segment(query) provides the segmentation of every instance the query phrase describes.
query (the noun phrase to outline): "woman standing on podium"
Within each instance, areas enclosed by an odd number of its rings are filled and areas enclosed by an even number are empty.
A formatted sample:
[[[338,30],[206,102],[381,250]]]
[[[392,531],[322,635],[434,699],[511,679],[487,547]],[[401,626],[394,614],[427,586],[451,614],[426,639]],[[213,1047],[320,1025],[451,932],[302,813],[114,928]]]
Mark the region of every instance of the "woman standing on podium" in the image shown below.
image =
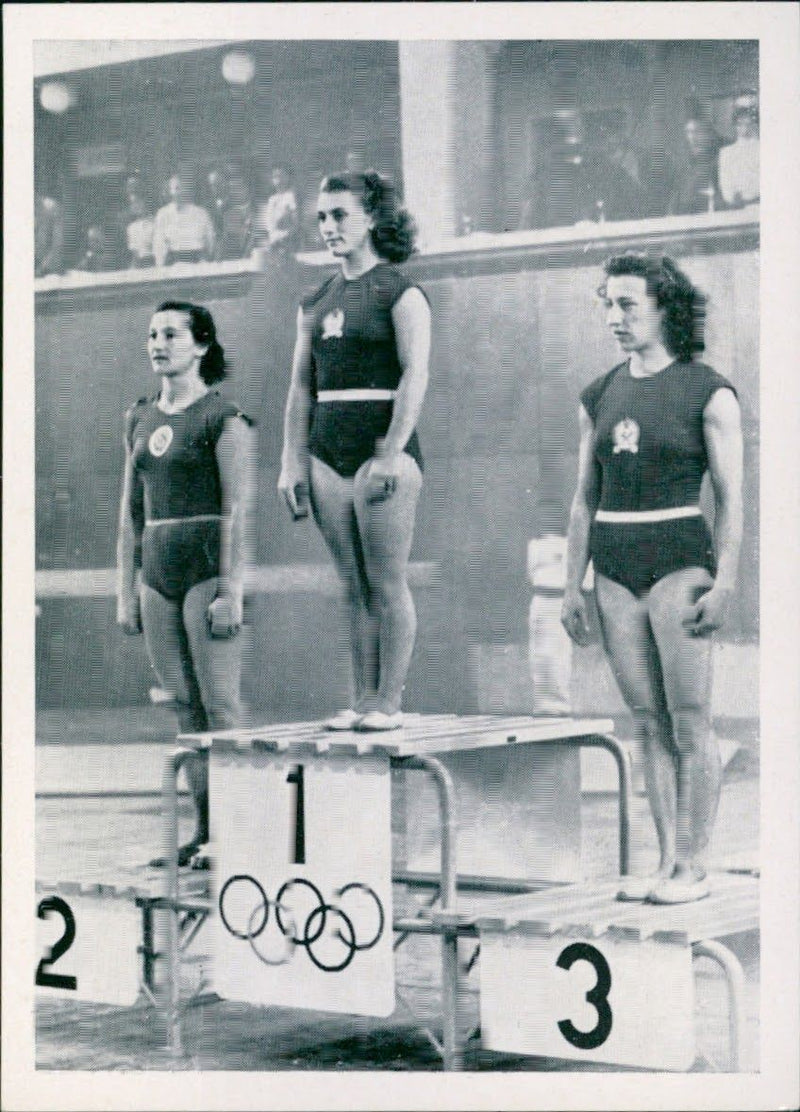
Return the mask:
[[[226,375],[227,364],[211,314],[202,306],[174,301],[162,303],[151,318],[147,346],[153,372],[161,381],[156,397],[139,399],[125,414],[125,461],[117,554],[117,621],[127,634],[144,633],[148,654],[162,688],[172,696],[182,733],[234,728],[240,725],[241,630],[252,421],[216,388]],[[184,765],[196,811],[196,829],[190,841],[179,849],[179,865],[206,866],[202,848],[208,841],[208,754],[190,758]],[[167,864],[161,857],[150,864]]]
[[[430,310],[426,294],[394,265],[408,259],[414,250],[414,229],[410,216],[398,206],[393,184],[373,171],[362,173],[337,173],[322,180],[318,201],[318,222],[322,238],[341,269],[301,303],[285,419],[282,467],[278,485],[296,519],[307,514],[307,500],[346,586],[355,692],[352,704],[325,723],[331,730],[390,730],[402,726],[401,701],[416,634],[416,612],[406,576],[422,479],[422,460],[415,430],[427,387],[430,344]]]
[[[563,625],[577,644],[589,641],[587,614],[580,588],[589,558],[594,564],[597,602],[604,645],[642,746],[646,784],[658,838],[661,859],[654,876],[624,878],[618,898],[668,904],[691,902],[710,893],[704,860],[715,820],[721,785],[720,757],[710,722],[711,635],[724,624],[735,585],[742,528],[742,438],[737,393],[729,381],[693,357],[703,350],[704,298],[669,258],[623,255],[608,260],[601,290],[607,323],[627,359],[590,384],[581,395],[578,481],[570,517]],[[709,472],[715,517],[713,541],[699,506],[701,482]]]

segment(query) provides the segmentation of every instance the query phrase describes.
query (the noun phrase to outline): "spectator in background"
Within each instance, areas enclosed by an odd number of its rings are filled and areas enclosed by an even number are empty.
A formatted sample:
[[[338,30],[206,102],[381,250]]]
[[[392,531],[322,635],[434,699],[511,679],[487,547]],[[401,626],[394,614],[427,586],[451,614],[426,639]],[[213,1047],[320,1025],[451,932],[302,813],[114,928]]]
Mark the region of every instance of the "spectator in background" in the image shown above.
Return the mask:
[[[161,266],[179,262],[195,262],[212,259],[214,255],[215,237],[213,224],[206,209],[193,203],[187,179],[180,174],[173,174],[166,184],[171,201],[158,210],[155,219],[153,238],[153,249],[156,265]]]
[[[35,194],[34,228],[35,250],[35,276],[39,277],[49,274],[58,274],[63,271],[64,261],[64,215],[62,205],[48,193],[42,191]]]
[[[125,228],[125,241],[128,254],[127,263],[132,268],[142,268],[154,266],[155,262],[153,251],[154,219],[142,194],[138,192],[129,193],[127,215],[127,222]]]
[[[249,187],[243,173],[236,167],[230,167],[227,179],[227,203],[222,215],[222,221],[217,252],[217,258],[221,260],[240,258],[249,255],[254,245],[254,221],[253,206]]]
[[[618,213],[629,218],[644,218],[664,215],[671,190],[674,171],[661,151],[640,149],[631,141],[627,114],[622,110],[609,111],[599,123],[597,139],[603,180],[613,188],[613,180],[618,180],[621,187],[620,200],[624,199],[624,204],[612,201],[610,207],[604,197],[606,218],[619,218],[609,213]]]
[[[734,112],[733,119],[736,135],[735,141],[719,151],[719,187],[724,202],[729,206],[735,208],[758,202],[760,195],[758,114],[756,109],[748,106],[738,106]]]
[[[292,176],[289,167],[282,164],[274,165],[271,175],[272,192],[265,203],[260,206],[256,220],[256,237],[260,245],[270,250],[280,249],[285,251],[293,249],[296,245],[299,223],[297,198],[292,182]]]
[[[215,233],[217,237],[221,236],[225,210],[229,202],[229,187],[227,169],[214,164],[206,173],[205,182],[205,199],[207,203],[207,210],[213,222]]]
[[[677,172],[675,185],[669,200],[668,214],[688,214],[712,211],[720,205],[721,199],[718,183],[718,158],[721,141],[714,128],[707,122],[694,116],[685,123],[686,149],[684,159]]]
[[[116,270],[118,261],[105,231],[101,225],[93,224],[86,229],[84,249],[74,268],[78,270],[91,272]]]
[[[617,220],[641,218],[645,210],[645,199],[642,181],[642,156],[628,141],[626,121],[622,113],[613,113],[605,120],[599,120],[589,137],[585,160],[585,179],[582,184],[586,193],[583,218]]]

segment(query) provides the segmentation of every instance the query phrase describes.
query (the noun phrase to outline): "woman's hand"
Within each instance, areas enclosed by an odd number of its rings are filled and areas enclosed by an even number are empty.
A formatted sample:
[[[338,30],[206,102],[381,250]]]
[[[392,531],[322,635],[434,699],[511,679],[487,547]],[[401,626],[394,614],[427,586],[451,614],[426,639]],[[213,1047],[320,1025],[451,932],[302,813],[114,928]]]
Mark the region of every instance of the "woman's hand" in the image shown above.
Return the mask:
[[[241,628],[243,617],[243,600],[241,592],[233,592],[220,595],[212,601],[207,610],[207,619],[211,637],[217,639],[229,639],[235,637]]]
[[[562,605],[561,620],[563,626],[573,642],[582,647],[588,646],[592,640],[592,632],[585,598],[581,591],[566,591]]]
[[[139,595],[135,593],[127,593],[118,598],[117,609],[117,623],[127,635],[132,636],[141,634],[142,630]]]
[[[298,464],[284,464],[277,483],[277,489],[283,496],[295,521],[301,520],[309,515],[309,489],[308,470]]]
[[[732,591],[727,588],[716,586],[703,593],[694,605],[686,608],[681,624],[690,635],[697,637],[707,637],[725,624],[732,595]]]
[[[382,457],[371,460],[366,477],[365,498],[368,503],[375,503],[388,500],[396,489],[399,466],[397,462],[397,457]]]

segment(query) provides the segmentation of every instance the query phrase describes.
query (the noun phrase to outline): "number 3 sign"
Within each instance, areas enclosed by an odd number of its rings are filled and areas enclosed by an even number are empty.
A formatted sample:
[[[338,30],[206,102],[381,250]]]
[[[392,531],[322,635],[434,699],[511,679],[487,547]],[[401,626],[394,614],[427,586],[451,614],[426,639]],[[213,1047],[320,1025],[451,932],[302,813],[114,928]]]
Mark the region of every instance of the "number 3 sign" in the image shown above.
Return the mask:
[[[212,938],[215,991],[224,999],[385,1017],[394,1009],[394,975],[392,941],[390,775],[388,758],[380,755],[292,754],[245,750],[212,750],[210,765],[211,822],[215,861]]]
[[[517,932],[481,933],[481,1025],[483,1044],[490,1050],[666,1070],[687,1070],[694,1060],[694,1020],[691,951],[689,944],[604,938],[587,940],[569,939],[564,936],[536,937]]]

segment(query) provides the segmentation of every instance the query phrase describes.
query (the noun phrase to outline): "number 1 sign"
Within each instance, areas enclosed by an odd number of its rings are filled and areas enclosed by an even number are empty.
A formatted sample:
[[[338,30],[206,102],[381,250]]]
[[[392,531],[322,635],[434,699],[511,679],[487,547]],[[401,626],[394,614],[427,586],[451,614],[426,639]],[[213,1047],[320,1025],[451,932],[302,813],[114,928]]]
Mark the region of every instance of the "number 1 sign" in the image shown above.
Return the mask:
[[[212,751],[210,766],[211,819],[215,861],[212,934],[215,991],[224,999],[377,1016],[388,1016],[394,1008],[391,885],[390,777],[388,757],[351,755]]]

